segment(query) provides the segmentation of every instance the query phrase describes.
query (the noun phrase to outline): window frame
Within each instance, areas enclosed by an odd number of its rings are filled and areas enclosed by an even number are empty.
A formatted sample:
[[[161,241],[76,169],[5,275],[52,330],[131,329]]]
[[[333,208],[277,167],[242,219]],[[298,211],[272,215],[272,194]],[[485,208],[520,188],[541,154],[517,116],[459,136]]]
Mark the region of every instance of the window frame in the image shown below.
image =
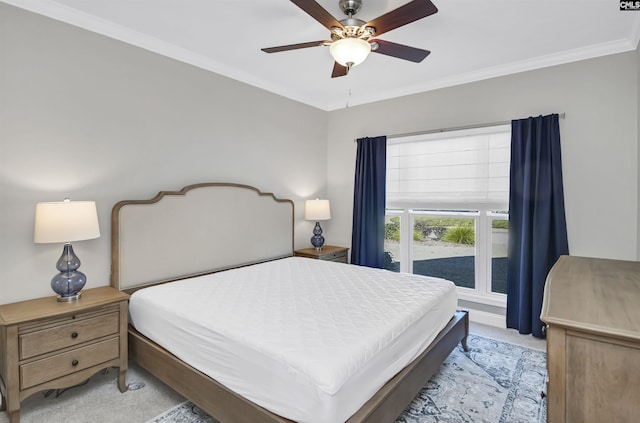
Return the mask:
[[[413,273],[413,256],[412,247],[415,216],[461,217],[467,219],[474,219],[476,240],[474,248],[475,256],[474,264],[475,288],[470,288],[457,286],[458,298],[463,300],[485,304],[498,307],[506,307],[506,294],[492,292],[492,240],[491,232],[493,220],[508,220],[508,215],[485,210],[469,211],[451,211],[414,209],[386,209],[386,216],[400,216],[400,256],[398,261],[400,265],[399,272]]]
[[[400,215],[400,256],[398,260],[401,272],[413,273],[413,232],[416,216],[436,216],[473,218],[475,222],[475,258],[474,262],[475,288],[457,287],[458,299],[498,307],[506,307],[506,294],[492,291],[493,276],[492,271],[493,247],[493,220],[508,220],[508,211],[504,212],[495,211],[495,204],[474,204],[463,201],[445,205],[452,210],[441,210],[443,204],[428,204],[422,199],[414,203],[406,202],[395,204],[387,204],[386,215],[391,217]],[[510,133],[510,125],[498,125],[494,127],[467,128],[461,131],[455,131],[461,136],[480,134],[486,134],[494,129],[496,133]],[[408,142],[416,139],[414,135],[403,140],[399,140],[393,144]],[[455,133],[441,134],[443,139],[456,137]],[[434,135],[430,134],[425,137],[425,142],[434,139]]]

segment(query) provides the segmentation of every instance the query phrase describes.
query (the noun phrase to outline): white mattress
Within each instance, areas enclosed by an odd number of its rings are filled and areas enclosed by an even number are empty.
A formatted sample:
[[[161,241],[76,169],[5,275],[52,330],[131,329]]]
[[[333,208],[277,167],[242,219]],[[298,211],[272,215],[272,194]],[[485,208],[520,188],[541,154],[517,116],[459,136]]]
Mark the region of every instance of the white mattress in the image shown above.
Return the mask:
[[[215,379],[230,389],[276,414],[298,422],[323,423],[344,422],[392,377],[421,353],[454,315],[457,302],[455,286],[452,282],[441,279],[297,257],[284,259],[147,288],[134,293],[130,300],[130,318],[136,329],[193,367]]]

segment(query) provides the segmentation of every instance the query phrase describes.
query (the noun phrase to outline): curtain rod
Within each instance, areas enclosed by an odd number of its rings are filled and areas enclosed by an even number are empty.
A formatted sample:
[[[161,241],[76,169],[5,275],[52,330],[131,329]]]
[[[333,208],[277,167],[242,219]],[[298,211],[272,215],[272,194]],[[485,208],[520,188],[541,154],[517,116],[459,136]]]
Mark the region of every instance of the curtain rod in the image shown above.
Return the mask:
[[[396,138],[419,135],[423,135],[435,133],[439,133],[453,131],[479,128],[504,125],[511,124],[511,121],[504,121],[500,122],[496,122],[462,126],[445,128],[421,131],[406,133],[387,135],[387,139],[392,138]],[[564,119],[566,114],[564,112],[559,114],[559,118]],[[354,138],[354,142],[358,141]]]

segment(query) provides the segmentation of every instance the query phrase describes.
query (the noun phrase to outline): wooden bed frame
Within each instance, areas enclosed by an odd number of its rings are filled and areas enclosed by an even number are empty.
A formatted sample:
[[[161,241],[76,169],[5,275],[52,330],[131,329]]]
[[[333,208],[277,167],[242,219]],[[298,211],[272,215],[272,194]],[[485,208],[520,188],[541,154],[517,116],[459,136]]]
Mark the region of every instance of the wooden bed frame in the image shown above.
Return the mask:
[[[247,185],[223,183],[203,183],[188,186],[179,191],[163,191],[152,199],[120,201],[114,206],[112,212],[112,264],[111,285],[117,289],[130,293],[147,286],[285,257],[293,255],[294,205],[291,200],[283,200]],[[290,421],[268,411],[228,389],[215,380],[193,368],[138,332],[129,325],[129,356],[142,367],[223,423],[281,423]],[[469,330],[468,312],[458,311],[427,349],[418,357],[390,380],[346,422],[393,422],[405,409],[460,341],[465,350]]]

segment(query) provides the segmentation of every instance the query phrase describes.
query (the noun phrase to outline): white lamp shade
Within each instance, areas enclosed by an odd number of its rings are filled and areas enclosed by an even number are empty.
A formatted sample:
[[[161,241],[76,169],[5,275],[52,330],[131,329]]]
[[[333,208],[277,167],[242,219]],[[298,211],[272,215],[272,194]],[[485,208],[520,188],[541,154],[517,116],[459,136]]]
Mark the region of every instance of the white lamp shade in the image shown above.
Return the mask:
[[[34,235],[34,243],[57,243],[78,241],[92,239],[100,237],[100,233],[95,202],[91,201],[66,201],[62,202],[45,202],[36,204]]]
[[[371,45],[366,41],[359,38],[345,38],[333,42],[330,46],[330,53],[336,62],[345,67],[356,66],[364,61],[371,51]]]
[[[314,221],[327,220],[331,219],[330,206],[329,200],[314,199],[316,200],[306,200],[305,205],[305,220],[310,220]]]

